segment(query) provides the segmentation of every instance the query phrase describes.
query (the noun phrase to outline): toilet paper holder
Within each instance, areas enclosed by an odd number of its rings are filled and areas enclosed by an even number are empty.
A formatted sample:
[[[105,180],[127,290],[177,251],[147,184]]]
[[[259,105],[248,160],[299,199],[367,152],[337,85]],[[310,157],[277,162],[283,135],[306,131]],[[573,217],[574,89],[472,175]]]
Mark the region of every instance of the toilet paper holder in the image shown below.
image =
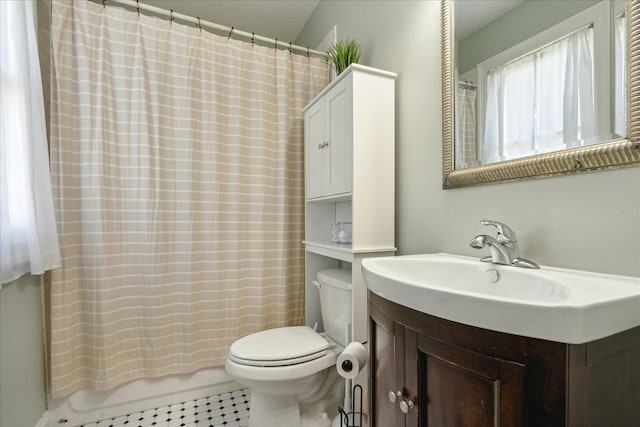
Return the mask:
[[[363,427],[363,412],[362,408],[363,402],[363,389],[361,385],[357,384],[351,390],[351,394],[352,410],[348,412],[341,407],[338,407],[340,422],[339,427]]]
[[[348,372],[348,373],[352,372],[354,368],[353,364],[351,360],[344,360],[341,365],[343,371]]]
[[[352,380],[356,378],[359,373],[364,367],[367,362],[368,354],[366,347],[361,342],[350,342],[340,354],[337,359],[336,366],[339,375],[346,379]],[[345,389],[345,391],[350,390],[351,389]]]

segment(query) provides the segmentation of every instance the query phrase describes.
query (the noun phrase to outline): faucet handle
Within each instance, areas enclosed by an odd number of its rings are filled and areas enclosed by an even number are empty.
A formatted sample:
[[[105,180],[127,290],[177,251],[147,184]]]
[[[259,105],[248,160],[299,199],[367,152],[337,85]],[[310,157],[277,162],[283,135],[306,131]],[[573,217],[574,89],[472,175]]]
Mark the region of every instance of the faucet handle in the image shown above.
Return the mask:
[[[490,226],[494,226],[497,230],[497,240],[502,243],[513,243],[517,242],[516,233],[509,227],[507,225],[497,221],[489,220],[481,220],[482,225]]]

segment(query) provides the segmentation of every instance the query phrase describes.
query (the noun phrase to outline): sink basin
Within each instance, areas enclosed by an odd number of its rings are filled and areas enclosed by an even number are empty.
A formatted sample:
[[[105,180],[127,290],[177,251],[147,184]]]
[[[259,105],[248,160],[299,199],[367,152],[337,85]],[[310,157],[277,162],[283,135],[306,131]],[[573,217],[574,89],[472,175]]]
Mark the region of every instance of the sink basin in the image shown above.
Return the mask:
[[[475,258],[440,253],[391,257],[368,258],[362,261],[362,272],[366,288],[388,300],[431,315],[474,326],[502,332],[572,344],[580,344],[603,338],[640,325],[640,278],[596,273],[543,266],[538,270],[484,263]]]

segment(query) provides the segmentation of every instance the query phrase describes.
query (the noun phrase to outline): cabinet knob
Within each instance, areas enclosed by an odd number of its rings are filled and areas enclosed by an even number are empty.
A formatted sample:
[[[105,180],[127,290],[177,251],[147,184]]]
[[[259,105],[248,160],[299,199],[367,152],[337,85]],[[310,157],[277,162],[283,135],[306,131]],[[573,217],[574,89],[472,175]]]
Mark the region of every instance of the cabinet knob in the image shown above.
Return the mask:
[[[396,399],[401,399],[402,397],[403,396],[401,391],[393,392],[394,391],[389,391],[388,395],[391,403],[394,403],[398,400]]]
[[[409,399],[405,399],[407,400],[402,400],[399,405],[401,410],[404,414],[406,414],[415,407],[415,405],[413,401]]]
[[[328,147],[329,143],[325,141],[320,144],[318,144],[318,149],[323,149],[327,147]]]

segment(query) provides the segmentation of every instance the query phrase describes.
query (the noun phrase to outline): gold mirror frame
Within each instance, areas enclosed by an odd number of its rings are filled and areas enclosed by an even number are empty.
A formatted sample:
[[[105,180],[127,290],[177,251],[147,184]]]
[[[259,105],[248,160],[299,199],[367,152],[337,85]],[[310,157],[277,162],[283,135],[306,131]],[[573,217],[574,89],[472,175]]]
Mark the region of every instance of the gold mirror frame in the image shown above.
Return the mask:
[[[619,168],[640,165],[640,1],[627,0],[626,13],[628,18],[627,41],[627,138],[616,139],[588,146],[486,165],[454,170],[455,107],[455,44],[453,30],[453,0],[441,0],[442,73],[443,143],[443,188],[448,189],[488,183],[495,183]]]

